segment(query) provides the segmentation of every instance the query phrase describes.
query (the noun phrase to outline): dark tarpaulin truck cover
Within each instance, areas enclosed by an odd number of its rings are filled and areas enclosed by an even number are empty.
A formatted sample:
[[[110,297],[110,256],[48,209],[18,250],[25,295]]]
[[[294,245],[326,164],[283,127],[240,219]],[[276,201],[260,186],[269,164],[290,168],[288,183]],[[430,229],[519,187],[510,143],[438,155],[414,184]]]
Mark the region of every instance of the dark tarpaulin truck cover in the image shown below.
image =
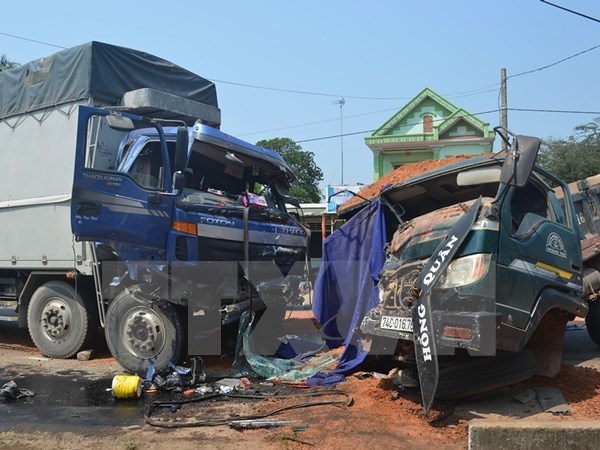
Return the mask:
[[[93,41],[27,63],[0,73],[0,120],[14,116],[50,107],[91,98],[98,105],[118,106],[124,93],[137,89],[149,88],[164,92],[218,108],[215,84],[173,63],[144,52],[113,45]]]

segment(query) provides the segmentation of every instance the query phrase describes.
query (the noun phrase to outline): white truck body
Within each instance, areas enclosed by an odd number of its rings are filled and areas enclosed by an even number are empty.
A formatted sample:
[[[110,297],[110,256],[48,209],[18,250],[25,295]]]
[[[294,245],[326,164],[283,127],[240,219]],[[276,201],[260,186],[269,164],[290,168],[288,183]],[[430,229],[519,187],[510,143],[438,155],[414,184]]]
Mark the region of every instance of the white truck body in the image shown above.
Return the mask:
[[[11,118],[0,122],[0,167],[4,168],[0,183],[0,269],[47,270],[76,270],[87,275],[91,274],[89,255],[83,243],[75,242],[72,236],[70,221],[70,205],[75,153],[78,102]]]

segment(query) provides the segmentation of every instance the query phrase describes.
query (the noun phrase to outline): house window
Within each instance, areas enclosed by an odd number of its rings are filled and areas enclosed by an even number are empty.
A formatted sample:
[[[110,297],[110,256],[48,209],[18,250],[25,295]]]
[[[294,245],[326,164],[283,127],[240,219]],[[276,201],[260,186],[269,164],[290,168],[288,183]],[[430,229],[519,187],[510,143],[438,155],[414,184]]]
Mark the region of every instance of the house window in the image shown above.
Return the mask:
[[[431,115],[427,115],[423,117],[423,132],[426,133],[433,133],[433,118]]]

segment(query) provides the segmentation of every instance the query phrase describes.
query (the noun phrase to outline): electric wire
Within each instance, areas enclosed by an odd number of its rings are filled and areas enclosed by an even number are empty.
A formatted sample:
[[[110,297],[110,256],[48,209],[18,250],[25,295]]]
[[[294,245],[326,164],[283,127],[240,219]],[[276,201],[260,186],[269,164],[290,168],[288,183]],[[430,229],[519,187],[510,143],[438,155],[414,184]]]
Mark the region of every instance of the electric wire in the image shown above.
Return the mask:
[[[214,82],[258,89],[283,92],[330,97],[341,97],[353,99],[372,100],[402,100],[411,99],[414,97],[374,97],[345,95],[289,89],[284,89],[229,81],[225,80],[209,79],[210,81]],[[533,69],[507,76],[506,80],[523,76],[547,69],[599,48],[600,44],[594,46],[549,64]],[[486,93],[494,91],[502,83],[496,83],[476,89],[444,95],[445,98],[455,98]],[[245,136],[301,127],[336,121],[338,119],[328,119],[326,120],[256,132],[245,133],[239,136]],[[54,44],[0,31],[1,35],[62,49],[67,49],[65,47]],[[365,131],[345,133],[317,138],[302,140],[296,142],[307,142],[356,135],[375,131],[377,130],[365,130]],[[544,110],[507,108],[507,110],[535,112],[549,112],[579,114],[597,114],[597,112],[593,112],[554,110]],[[599,20],[593,18],[542,0],[542,2],[596,21]],[[379,113],[387,110],[379,110],[379,111],[364,113],[347,117],[349,118]],[[399,108],[391,108],[386,111],[395,110]],[[472,114],[472,115],[485,114],[485,113]],[[500,107],[499,109],[492,112],[500,111]]]
[[[587,115],[591,114],[600,115],[600,111],[567,110],[545,109],[523,108],[506,108],[507,111],[531,112],[548,113],[575,114],[582,114]],[[336,135],[332,135],[315,138],[300,140],[296,140],[295,143],[300,143],[338,138],[342,135],[338,134]],[[496,109],[454,117],[456,119],[482,115],[493,113],[501,111],[501,108]],[[370,129],[361,131],[345,133],[341,136],[350,136],[360,134],[371,133],[376,131],[379,129]],[[415,122],[409,123],[403,126],[412,126],[420,124],[422,122]],[[445,118],[433,119],[433,122],[448,120],[448,117]]]
[[[155,401],[148,406],[144,415],[144,419],[149,425],[166,428],[180,428],[210,426],[226,425],[231,422],[235,422],[243,420],[257,420],[266,418],[285,411],[302,408],[316,406],[331,405],[350,406],[353,402],[352,396],[348,391],[336,389],[322,389],[317,391],[307,392],[300,394],[268,395],[258,394],[248,395],[228,393],[219,393],[211,394],[186,400],[168,401]],[[278,408],[264,413],[224,417],[213,416],[208,419],[193,421],[172,421],[160,420],[152,416],[153,412],[158,408],[163,407],[169,407],[204,401],[217,398],[234,398],[256,400],[266,400],[317,397],[321,396],[342,396],[346,400],[328,400],[299,403]]]
[[[561,6],[547,1],[545,0],[539,0],[543,3],[557,8],[576,15],[583,17],[596,22],[600,23],[600,20],[596,18],[578,12]]]
[[[600,48],[600,44],[594,46],[579,52],[547,65],[534,69],[533,69],[512,75],[506,77],[507,79],[514,78],[540,71],[544,70],[548,68],[552,67],[579,56],[594,50]]]
[[[297,143],[309,142],[313,141],[337,138],[341,136],[348,136],[373,132],[377,131],[379,129],[371,129],[367,130],[345,133],[342,135],[339,134],[322,137],[294,141]],[[463,115],[458,115],[452,119],[458,119],[486,114],[498,112],[498,109],[491,110],[475,113]],[[432,119],[432,122],[442,122],[448,120],[449,117],[440,118]],[[419,121],[405,124],[404,126],[412,126],[417,125],[422,122]]]
[[[32,39],[21,36],[16,35],[3,32],[0,32],[0,35],[2,35],[14,38],[44,45],[62,49],[66,49],[68,47],[65,47],[50,43],[42,41]]]
[[[353,99],[368,100],[409,100],[414,97],[380,97],[364,96],[344,95],[329,93],[289,89],[271,87],[231,81],[207,78],[210,82],[215,82],[243,87],[281,92],[330,97],[341,97]],[[507,77],[507,79],[521,76],[543,70],[579,56],[600,47],[599,44],[550,64],[513,75]],[[489,92],[491,92],[485,89],[497,86],[501,83],[496,83],[475,89],[443,95],[446,98],[455,98]],[[0,31],[1,35],[62,49],[68,48],[66,47],[54,44]],[[553,6],[558,6],[542,0],[542,2],[547,3]],[[598,20],[584,15],[583,16],[594,20]]]
[[[543,109],[518,108],[506,108],[509,110],[514,111],[531,112],[550,113],[573,114],[595,114],[600,115],[600,111],[589,111],[567,110]]]
[[[359,100],[409,100],[414,97],[377,97],[365,96],[347,95],[310,91],[271,87],[253,84],[236,82],[211,78],[206,78],[211,82],[263,90],[278,92],[328,97],[335,98],[343,98]],[[443,95],[444,98],[458,98],[472,95],[476,95],[491,91],[483,90],[496,85],[490,85],[480,88],[456,93],[446,94]]]

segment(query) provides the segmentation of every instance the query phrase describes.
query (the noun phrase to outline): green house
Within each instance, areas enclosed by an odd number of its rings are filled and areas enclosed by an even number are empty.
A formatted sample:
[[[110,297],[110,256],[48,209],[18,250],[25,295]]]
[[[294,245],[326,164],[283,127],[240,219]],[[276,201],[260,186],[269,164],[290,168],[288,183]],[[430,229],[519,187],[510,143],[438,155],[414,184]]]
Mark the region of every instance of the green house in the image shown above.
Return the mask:
[[[454,105],[429,88],[425,88],[370,136],[364,139],[366,144],[372,151],[374,158],[374,176],[375,180],[406,163],[432,159],[438,159],[453,155],[475,155],[492,152],[494,132],[489,130],[489,125],[465,110]]]

